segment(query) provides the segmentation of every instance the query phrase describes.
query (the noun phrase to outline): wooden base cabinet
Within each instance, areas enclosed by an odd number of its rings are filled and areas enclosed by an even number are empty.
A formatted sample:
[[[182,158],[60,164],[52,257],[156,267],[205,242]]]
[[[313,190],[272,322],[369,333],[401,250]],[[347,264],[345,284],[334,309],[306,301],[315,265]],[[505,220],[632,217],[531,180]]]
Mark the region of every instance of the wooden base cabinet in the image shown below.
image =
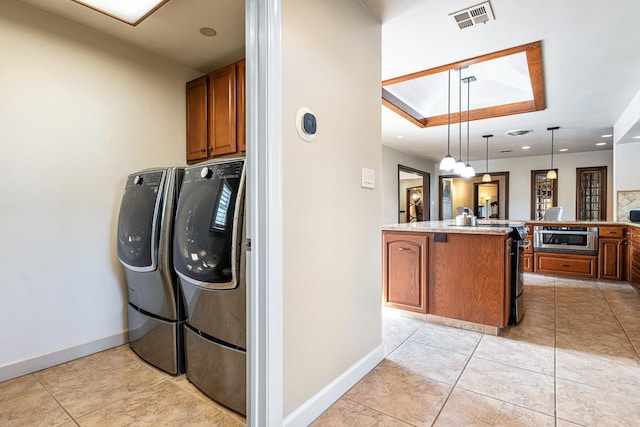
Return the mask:
[[[427,314],[427,277],[428,255],[428,237],[424,234],[419,234],[383,232],[383,294],[384,304],[390,307]]]
[[[625,227],[617,227],[601,226],[599,229],[599,240],[598,247],[599,267],[598,276],[600,279],[615,280],[624,280],[625,274],[625,239]]]
[[[523,272],[534,272],[533,251],[533,238],[532,234],[533,230],[533,225],[527,225],[529,229],[529,233],[525,236],[523,244],[524,246],[524,252],[522,261],[523,265]]]
[[[187,83],[186,87],[187,127],[187,163],[191,164],[216,157],[227,156],[243,156],[246,150],[245,129],[245,60],[227,66]]]
[[[534,268],[536,273],[545,274],[553,274],[576,277],[589,278],[597,278],[597,273],[598,257],[594,255],[584,255],[535,251],[534,256],[535,265]]]
[[[634,227],[629,227],[628,264],[628,282],[640,293],[640,228]]]

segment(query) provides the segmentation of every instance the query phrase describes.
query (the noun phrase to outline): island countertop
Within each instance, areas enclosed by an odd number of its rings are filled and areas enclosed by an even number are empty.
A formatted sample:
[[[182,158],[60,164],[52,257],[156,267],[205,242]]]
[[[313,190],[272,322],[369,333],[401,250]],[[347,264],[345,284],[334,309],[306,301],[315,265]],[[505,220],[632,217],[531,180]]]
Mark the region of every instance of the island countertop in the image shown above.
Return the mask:
[[[426,221],[383,225],[381,230],[386,231],[410,232],[423,233],[427,232],[444,233],[477,234],[507,234],[511,232],[514,227],[523,226],[526,224],[522,221],[494,220],[478,220],[478,226],[456,226],[454,220],[445,220],[443,221]]]

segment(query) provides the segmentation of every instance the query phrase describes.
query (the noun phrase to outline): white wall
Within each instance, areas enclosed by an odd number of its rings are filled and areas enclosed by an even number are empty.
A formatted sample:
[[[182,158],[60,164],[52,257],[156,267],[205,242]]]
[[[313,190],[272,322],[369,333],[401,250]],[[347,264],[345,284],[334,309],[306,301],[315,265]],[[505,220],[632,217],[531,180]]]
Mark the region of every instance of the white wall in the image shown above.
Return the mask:
[[[327,403],[346,390],[339,388],[356,380],[383,358],[381,342],[381,213],[381,185],[372,190],[361,188],[361,167],[372,169],[381,177],[380,73],[381,27],[357,0],[284,0],[282,9],[283,93],[283,208],[284,215],[283,258],[283,374],[284,414],[291,425],[306,425],[310,420],[301,415],[325,408]],[[295,130],[296,111],[305,105],[317,115],[318,132],[314,142],[304,142]],[[353,374],[352,369],[364,361],[367,368],[336,387],[335,379]]]
[[[380,186],[382,190],[382,220],[384,224],[393,224],[398,223],[399,202],[398,191],[398,165],[410,167],[430,174],[430,181],[431,203],[429,208],[425,203],[425,210],[430,209],[431,219],[437,219],[437,205],[434,201],[438,198],[437,191],[437,177],[434,173],[434,165],[431,161],[414,156],[411,156],[383,145],[382,148],[382,169],[380,179]]]
[[[126,176],[131,172],[152,166],[185,164],[185,106],[184,83],[199,73],[188,69],[14,1],[1,1],[0,6],[0,95],[0,149],[0,233],[2,240],[0,247],[0,344],[0,381],[11,377],[122,343],[126,336],[126,288],[121,266],[116,258],[115,231],[120,199]]]
[[[625,144],[616,144],[614,148],[615,182],[615,191],[636,191],[640,190],[640,169],[639,165],[640,153],[640,143],[627,143]]]
[[[615,197],[613,189],[613,150],[604,150],[600,151],[554,155],[554,168],[558,168],[558,205],[563,207],[563,220],[575,220],[576,186],[576,167],[607,166],[607,220],[614,220],[613,211],[613,201]],[[502,159],[489,159],[489,172],[509,172],[509,219],[518,220],[530,219],[531,215],[530,209],[531,199],[531,170],[542,170],[550,168],[550,156],[535,156],[529,157]],[[470,162],[475,169],[484,171],[484,162]]]

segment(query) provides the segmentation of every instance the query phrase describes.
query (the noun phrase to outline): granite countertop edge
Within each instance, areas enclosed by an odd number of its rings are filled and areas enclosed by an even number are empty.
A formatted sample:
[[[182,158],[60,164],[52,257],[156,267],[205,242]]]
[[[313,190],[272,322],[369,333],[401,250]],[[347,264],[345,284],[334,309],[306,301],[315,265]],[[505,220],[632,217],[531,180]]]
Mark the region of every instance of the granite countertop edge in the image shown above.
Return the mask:
[[[636,228],[640,228],[640,223],[613,221],[567,221],[515,220],[478,220],[478,226],[456,226],[454,220],[443,220],[441,221],[425,221],[409,223],[389,224],[381,226],[381,231],[420,232],[455,233],[470,234],[507,234],[511,232],[513,227],[528,225],[550,225],[557,224],[583,226],[631,226]]]

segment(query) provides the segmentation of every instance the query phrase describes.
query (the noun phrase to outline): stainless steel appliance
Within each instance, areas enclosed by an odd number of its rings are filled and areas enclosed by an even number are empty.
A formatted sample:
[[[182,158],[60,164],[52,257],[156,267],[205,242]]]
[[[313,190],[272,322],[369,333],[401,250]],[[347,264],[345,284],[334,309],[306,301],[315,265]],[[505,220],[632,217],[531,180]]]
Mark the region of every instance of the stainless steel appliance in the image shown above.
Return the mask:
[[[598,243],[598,227],[572,226],[534,226],[534,251],[541,251],[575,253],[597,255]]]
[[[524,239],[528,232],[528,227],[524,226],[517,226],[512,229],[510,236],[512,241],[511,250],[511,303],[510,324],[517,324],[522,320],[525,308],[524,303],[524,282],[523,277],[524,273],[522,260],[526,246],[529,242]]]
[[[187,168],[179,198],[174,229],[174,263],[187,308],[187,319],[185,330],[186,376],[196,386],[214,400],[246,416],[246,240],[244,236],[244,202],[245,164],[244,159],[227,159],[205,163]]]
[[[128,176],[118,218],[117,237],[117,250],[119,259],[124,267],[128,290],[128,331],[130,346],[140,357],[155,366],[171,374],[184,373],[183,328],[186,315],[172,262],[172,228],[178,192],[182,181],[184,169],[170,168],[145,170]]]

